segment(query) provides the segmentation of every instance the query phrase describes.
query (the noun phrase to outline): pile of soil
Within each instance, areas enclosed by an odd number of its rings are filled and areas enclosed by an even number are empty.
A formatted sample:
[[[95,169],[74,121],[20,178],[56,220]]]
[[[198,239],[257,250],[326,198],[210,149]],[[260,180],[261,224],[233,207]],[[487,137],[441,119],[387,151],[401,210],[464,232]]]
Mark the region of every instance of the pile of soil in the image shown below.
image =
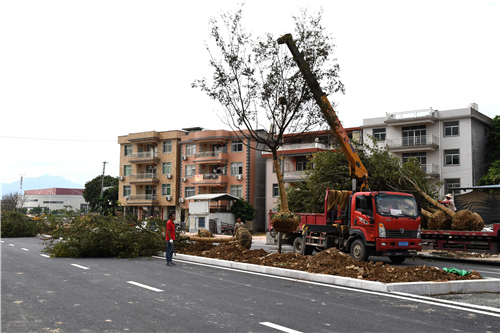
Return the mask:
[[[444,281],[466,280],[481,279],[481,275],[475,271],[463,277],[452,273],[448,273],[436,267],[419,266],[405,267],[397,267],[381,262],[367,262],[356,260],[344,253],[334,248],[327,249],[313,256],[305,256],[295,253],[269,253],[262,249],[249,250],[236,242],[215,245],[211,243],[204,243],[198,242],[179,250],[178,253],[239,262],[292,269],[313,273],[333,275],[387,283],[431,281],[439,282]]]

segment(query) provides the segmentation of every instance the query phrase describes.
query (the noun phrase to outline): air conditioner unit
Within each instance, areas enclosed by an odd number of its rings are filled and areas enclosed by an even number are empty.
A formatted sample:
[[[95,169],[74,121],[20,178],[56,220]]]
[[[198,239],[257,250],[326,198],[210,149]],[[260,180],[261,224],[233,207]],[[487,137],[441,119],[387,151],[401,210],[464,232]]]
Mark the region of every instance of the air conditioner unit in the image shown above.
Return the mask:
[[[182,178],[181,181],[185,182],[186,180],[186,178]]]
[[[242,179],[242,175],[236,175],[235,179],[236,177],[236,180],[241,180]]]
[[[166,174],[167,179],[171,179],[172,177],[172,175],[170,174]]]
[[[121,175],[119,178],[120,181],[123,181],[124,179],[123,175],[122,177]]]
[[[185,202],[184,201],[184,198],[180,198],[179,201],[181,203]]]
[[[166,198],[167,201],[170,201],[171,200],[171,196],[169,195],[167,195]]]
[[[183,155],[182,158],[183,161],[187,160],[187,156]]]

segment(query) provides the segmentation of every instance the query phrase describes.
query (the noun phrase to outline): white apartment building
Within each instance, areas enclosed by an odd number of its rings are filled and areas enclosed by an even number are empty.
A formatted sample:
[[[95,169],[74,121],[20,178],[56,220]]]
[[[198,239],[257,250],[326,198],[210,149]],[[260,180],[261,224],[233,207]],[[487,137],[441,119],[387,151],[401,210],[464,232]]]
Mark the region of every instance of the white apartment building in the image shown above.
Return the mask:
[[[457,187],[474,186],[477,182],[488,170],[486,159],[488,152],[486,147],[492,123],[492,119],[478,111],[478,105],[474,103],[465,108],[440,111],[431,109],[392,113],[388,114],[384,117],[363,119],[363,132],[365,143],[373,144],[369,136],[374,137],[379,145],[387,145],[390,151],[400,158],[403,162],[413,157],[419,160],[431,181],[435,183],[439,181],[444,183],[440,193],[442,195],[450,193],[452,188]]]

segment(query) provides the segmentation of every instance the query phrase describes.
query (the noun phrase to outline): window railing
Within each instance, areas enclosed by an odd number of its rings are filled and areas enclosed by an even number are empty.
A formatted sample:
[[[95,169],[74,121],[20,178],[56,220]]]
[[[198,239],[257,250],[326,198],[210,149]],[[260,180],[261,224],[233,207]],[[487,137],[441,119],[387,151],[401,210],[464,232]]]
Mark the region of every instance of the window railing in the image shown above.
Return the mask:
[[[304,170],[295,170],[293,171],[285,171],[283,176],[286,178],[297,177],[302,178],[306,177],[306,174]]]
[[[157,195],[155,194],[137,194],[135,195],[130,195],[126,197],[126,200],[129,201],[148,201],[157,200]]]
[[[218,157],[220,153],[223,153],[223,151],[205,151],[207,152],[202,152],[195,154],[194,153],[196,159],[197,158],[214,157]]]
[[[327,144],[316,142],[312,143],[303,143],[291,144],[285,143],[283,147],[278,149],[279,150],[283,149],[284,150],[293,150],[306,149],[315,148],[324,149],[326,150],[330,148]]]
[[[133,158],[153,158],[158,157],[158,153],[155,151],[147,151],[145,152],[140,152],[132,153],[131,156]]]
[[[439,174],[439,167],[437,164],[431,163],[426,163],[428,164],[423,164],[421,167],[424,172],[428,174],[432,174],[435,175]]]
[[[427,134],[429,135],[417,136],[402,137],[396,138],[386,139],[385,143],[391,148],[398,147],[426,146],[438,146],[439,142],[438,137],[432,134]]]
[[[129,181],[140,180],[149,179],[153,179],[157,178],[157,173],[155,172],[149,172],[151,173],[146,173],[132,174],[128,175],[129,177]]]
[[[417,118],[426,117],[432,117],[434,116],[436,111],[431,108],[429,109],[425,109],[412,111],[408,111],[392,113],[387,113],[386,116],[386,120],[401,120]]]

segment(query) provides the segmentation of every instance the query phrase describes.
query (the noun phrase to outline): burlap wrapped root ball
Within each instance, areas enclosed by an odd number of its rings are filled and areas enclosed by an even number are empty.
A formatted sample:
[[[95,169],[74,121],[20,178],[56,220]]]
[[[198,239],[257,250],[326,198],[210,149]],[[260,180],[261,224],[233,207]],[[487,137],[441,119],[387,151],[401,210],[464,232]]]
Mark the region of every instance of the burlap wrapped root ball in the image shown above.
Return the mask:
[[[462,231],[466,231],[473,230],[474,227],[476,223],[476,218],[473,213],[469,210],[462,210],[457,212],[456,212],[452,220],[452,228],[453,230]]]
[[[474,214],[475,218],[475,222],[472,230],[475,231],[480,231],[485,227],[484,222],[482,218],[479,214],[475,213]]]
[[[432,215],[428,222],[428,226],[429,230],[450,230],[451,228],[451,217],[443,211],[442,210],[438,210],[437,212]]]
[[[212,233],[205,229],[202,229],[198,230],[198,237],[213,237]]]
[[[237,229],[236,234],[234,237],[236,241],[246,248],[249,249],[251,248],[252,240],[252,236],[250,232],[245,228],[241,227]]]
[[[280,212],[272,215],[271,220],[273,227],[276,232],[289,233],[295,231],[299,225],[301,221],[301,216],[290,212]]]

